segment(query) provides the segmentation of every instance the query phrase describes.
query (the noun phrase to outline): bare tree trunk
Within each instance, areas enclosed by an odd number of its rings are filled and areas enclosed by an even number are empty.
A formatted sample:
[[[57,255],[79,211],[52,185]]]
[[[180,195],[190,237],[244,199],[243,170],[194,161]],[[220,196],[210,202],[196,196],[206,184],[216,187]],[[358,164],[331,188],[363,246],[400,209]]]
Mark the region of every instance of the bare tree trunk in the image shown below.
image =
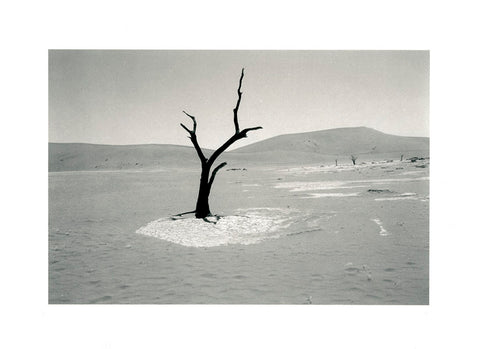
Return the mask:
[[[351,158],[353,165],[357,165],[356,164],[357,157],[355,155],[351,155]]]
[[[195,211],[196,218],[204,218],[211,214],[209,206],[209,200],[210,188],[208,179],[209,177],[210,167],[206,164],[202,166],[199,190]]]
[[[209,197],[211,190],[211,188],[217,172],[227,164],[225,161],[213,169],[211,176],[210,171],[216,159],[235,142],[242,138],[246,138],[249,131],[260,129],[263,127],[246,128],[240,131],[238,119],[238,111],[240,104],[242,95],[241,88],[244,75],[244,68],[242,71],[237,92],[238,94],[238,99],[234,110],[233,108],[235,132],[229,139],[212,154],[210,158],[205,157],[198,143],[196,136],[196,130],[197,124],[194,116],[190,115],[184,111],[184,113],[192,119],[193,123],[193,129],[189,130],[185,125],[181,124],[182,127],[190,134],[190,138],[199,157],[202,165],[202,169],[199,189],[195,212],[196,218],[204,218],[211,215],[209,204]]]

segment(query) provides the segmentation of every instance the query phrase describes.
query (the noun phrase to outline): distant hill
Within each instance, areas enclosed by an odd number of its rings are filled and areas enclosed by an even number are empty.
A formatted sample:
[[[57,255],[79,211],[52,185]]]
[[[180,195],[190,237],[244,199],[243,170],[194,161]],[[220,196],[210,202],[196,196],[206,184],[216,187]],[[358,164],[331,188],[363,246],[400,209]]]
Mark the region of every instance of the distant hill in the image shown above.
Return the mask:
[[[276,151],[290,151],[316,153],[328,155],[360,154],[383,153],[387,153],[400,151],[421,150],[428,150],[429,146],[429,139],[424,137],[409,137],[390,135],[370,128],[362,127],[355,127],[353,128],[339,128],[312,132],[281,135],[239,148],[233,151],[239,153],[263,152]]]
[[[199,162],[196,152],[193,147],[174,145],[101,145],[81,143],[49,143],[49,172],[91,170],[112,170],[153,168],[172,167],[198,166]],[[204,150],[205,155],[211,154],[212,150]]]
[[[331,162],[337,159],[341,162],[349,162],[350,155],[357,155],[359,163],[365,160],[386,159],[397,159],[403,154],[405,158],[411,156],[429,156],[429,137],[410,137],[391,135],[366,127],[353,127],[351,128],[338,128],[311,132],[282,135],[271,138],[233,150],[230,154],[238,158],[249,155],[251,158],[276,163],[294,163],[305,164],[324,161]]]
[[[337,158],[339,163],[350,163],[349,158],[351,154],[358,156],[357,164],[368,160],[391,159],[399,159],[402,153],[406,158],[413,156],[429,156],[429,137],[406,137],[386,134],[370,128],[362,127],[354,128],[340,128],[304,133],[290,134],[278,136],[249,145],[223,154],[219,160],[228,162],[230,167],[246,167],[250,165],[262,165],[266,166],[275,164],[290,165],[304,165],[318,163],[333,163]],[[77,143],[49,143],[49,171],[108,170],[169,168],[176,167],[199,167],[199,160],[193,147],[173,145],[100,145]],[[203,150],[207,158],[213,150]]]

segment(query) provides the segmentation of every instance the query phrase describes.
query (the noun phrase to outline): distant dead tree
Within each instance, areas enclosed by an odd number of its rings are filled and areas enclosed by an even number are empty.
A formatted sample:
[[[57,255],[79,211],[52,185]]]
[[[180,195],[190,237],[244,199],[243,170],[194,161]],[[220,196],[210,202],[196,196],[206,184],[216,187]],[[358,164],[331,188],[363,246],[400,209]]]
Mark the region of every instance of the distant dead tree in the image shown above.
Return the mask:
[[[201,171],[199,191],[195,210],[187,213],[195,213],[195,218],[204,218],[211,215],[209,204],[209,197],[212,185],[216,175],[219,170],[228,164],[224,162],[215,167],[210,176],[210,172],[215,161],[225,150],[235,142],[243,138],[246,138],[249,131],[257,130],[263,128],[260,126],[240,130],[238,119],[238,112],[242,96],[241,88],[244,75],[244,68],[242,68],[239,84],[237,91],[238,97],[236,105],[233,111],[233,121],[235,129],[235,133],[222,145],[214,151],[210,158],[206,158],[201,149],[198,143],[196,135],[196,129],[197,125],[195,117],[183,111],[183,113],[192,119],[193,123],[193,130],[189,130],[183,123],[179,124],[189,133],[189,137],[194,147],[201,162]]]
[[[400,162],[401,161],[403,161],[403,159],[404,155],[402,153],[401,158]]]
[[[335,166],[338,166],[338,162],[336,158],[335,161]]]
[[[351,155],[351,158],[353,165],[356,165],[356,161],[358,157],[354,155]]]

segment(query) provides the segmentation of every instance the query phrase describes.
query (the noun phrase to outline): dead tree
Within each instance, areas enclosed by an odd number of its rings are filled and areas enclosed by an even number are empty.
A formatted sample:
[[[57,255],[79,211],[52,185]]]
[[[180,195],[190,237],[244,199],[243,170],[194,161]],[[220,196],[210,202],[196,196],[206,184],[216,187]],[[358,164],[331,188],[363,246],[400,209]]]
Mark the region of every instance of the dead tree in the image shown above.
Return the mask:
[[[404,155],[402,153],[400,161],[402,162],[403,160]]]
[[[351,155],[351,159],[354,166],[356,164],[357,156],[353,155]]]
[[[191,130],[187,128],[184,124],[179,124],[189,133],[189,137],[196,151],[201,163],[201,171],[199,191],[196,206],[194,213],[196,218],[204,218],[211,215],[209,204],[209,197],[214,179],[218,171],[228,163],[223,162],[214,168],[211,174],[209,174],[215,161],[227,148],[240,139],[247,137],[247,132],[263,128],[259,126],[240,130],[238,119],[238,112],[242,96],[241,88],[244,75],[244,70],[242,67],[242,70],[237,91],[238,97],[236,105],[233,111],[233,121],[235,129],[235,133],[222,145],[214,151],[210,158],[205,157],[198,143],[196,135],[196,129],[197,125],[195,117],[183,111],[183,113],[192,119],[193,123],[193,129]]]
[[[335,166],[338,166],[338,162],[336,158],[335,161]]]

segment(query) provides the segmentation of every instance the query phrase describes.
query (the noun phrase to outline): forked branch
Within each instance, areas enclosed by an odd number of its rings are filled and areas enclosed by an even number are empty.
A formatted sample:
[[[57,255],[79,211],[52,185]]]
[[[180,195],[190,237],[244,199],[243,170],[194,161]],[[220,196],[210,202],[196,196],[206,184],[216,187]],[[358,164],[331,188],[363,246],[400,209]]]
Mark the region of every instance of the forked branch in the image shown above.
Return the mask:
[[[196,131],[197,125],[195,117],[191,115],[184,111],[182,112],[193,120],[193,130],[188,129],[183,123],[179,124],[190,134],[190,138],[196,150],[198,155],[202,162],[202,164],[208,164],[210,168],[218,157],[218,156],[228,149],[233,143],[242,138],[246,138],[248,132],[255,130],[262,129],[262,126],[247,128],[240,130],[238,119],[238,111],[241,103],[242,93],[241,89],[244,76],[244,67],[242,70],[237,91],[238,97],[235,108],[233,110],[234,117],[233,118],[235,129],[234,135],[229,138],[226,142],[215,151],[209,159],[205,157],[197,141],[196,135]],[[212,179],[216,173],[219,169],[226,165],[222,164],[214,170],[212,174]]]
[[[238,113],[242,98],[242,93],[241,89],[244,76],[244,71],[243,67],[242,70],[237,90],[238,98],[235,106],[233,110],[233,121],[235,129],[235,133],[228,139],[208,158],[205,157],[198,143],[196,135],[196,129],[197,125],[195,117],[183,111],[183,113],[192,119],[193,127],[191,130],[181,123],[182,128],[187,131],[200,159],[202,163],[202,170],[200,178],[200,184],[195,213],[195,217],[204,219],[211,215],[208,201],[212,185],[219,170],[228,164],[224,162],[215,167],[210,175],[211,170],[215,160],[235,142],[240,139],[247,137],[247,133],[254,130],[263,129],[260,126],[248,128],[241,130],[239,124],[238,117]]]
[[[190,117],[192,119],[193,123],[193,130],[188,129],[183,123],[179,124],[190,134],[191,143],[192,142],[197,153],[202,163],[202,164],[207,162],[207,160],[202,151],[198,143],[196,136],[196,129],[197,125],[195,117],[183,111],[183,113]]]
[[[250,128],[246,128],[240,131],[240,128],[238,120],[238,112],[241,101],[242,94],[241,90],[244,73],[244,68],[242,68],[241,76],[240,77],[238,91],[237,89],[238,97],[237,102],[235,107],[233,110],[234,116],[235,134],[228,139],[224,144],[215,151],[209,159],[208,163],[212,164],[218,157],[222,153],[231,145],[238,140],[242,138],[246,138],[249,131],[257,130],[262,128],[261,126]]]
[[[192,119],[193,123],[193,133],[196,133],[196,129],[197,125],[195,117],[189,114],[184,111],[183,112],[183,113],[190,117]]]

